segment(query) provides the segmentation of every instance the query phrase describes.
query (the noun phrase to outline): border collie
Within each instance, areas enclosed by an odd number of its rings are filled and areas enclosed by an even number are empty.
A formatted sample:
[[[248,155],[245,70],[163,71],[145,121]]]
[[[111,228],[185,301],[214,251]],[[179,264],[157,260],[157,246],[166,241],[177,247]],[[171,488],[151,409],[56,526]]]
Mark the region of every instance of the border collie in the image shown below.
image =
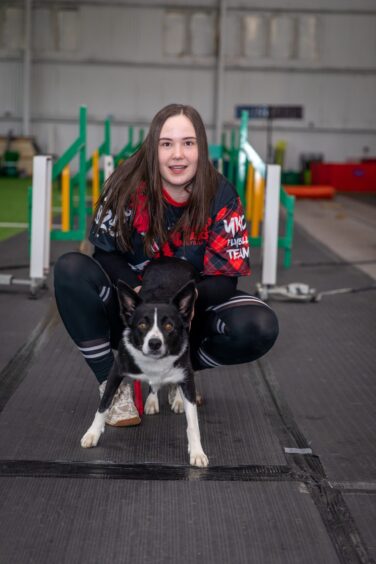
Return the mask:
[[[104,431],[106,414],[110,406],[115,393],[123,378],[128,377],[148,382],[150,387],[149,394],[145,403],[145,414],[159,413],[158,389],[167,384],[178,386],[175,401],[170,407],[176,412],[180,411],[178,391],[181,392],[187,423],[188,451],[191,465],[202,467],[208,466],[208,459],[202,448],[198,421],[194,375],[190,360],[189,347],[189,332],[197,291],[195,286],[196,270],[187,261],[171,257],[163,257],[148,264],[144,273],[141,290],[139,294],[120,280],[118,286],[118,293],[121,315],[125,326],[115,362],[107,380],[106,387],[92,424],[81,440],[81,447],[88,448],[96,446],[101,435]]]

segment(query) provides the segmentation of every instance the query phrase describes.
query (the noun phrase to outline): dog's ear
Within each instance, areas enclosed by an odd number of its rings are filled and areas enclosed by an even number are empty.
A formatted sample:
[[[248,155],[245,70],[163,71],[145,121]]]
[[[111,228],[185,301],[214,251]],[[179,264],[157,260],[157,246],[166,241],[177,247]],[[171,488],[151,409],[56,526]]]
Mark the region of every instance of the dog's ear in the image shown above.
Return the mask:
[[[194,281],[190,281],[182,287],[175,295],[170,301],[176,306],[180,313],[186,321],[190,321],[193,314],[194,304],[197,297],[197,293],[196,286]]]
[[[123,320],[127,325],[129,319],[133,313],[136,307],[142,302],[142,298],[127,284],[121,280],[118,281],[117,290],[120,307],[120,313]]]

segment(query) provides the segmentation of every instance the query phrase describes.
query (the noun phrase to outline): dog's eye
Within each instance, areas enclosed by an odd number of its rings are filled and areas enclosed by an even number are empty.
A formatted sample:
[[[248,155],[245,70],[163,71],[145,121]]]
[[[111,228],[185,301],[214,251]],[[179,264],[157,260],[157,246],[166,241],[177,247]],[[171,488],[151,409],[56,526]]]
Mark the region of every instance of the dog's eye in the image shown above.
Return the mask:
[[[167,322],[164,324],[164,328],[167,332],[171,332],[173,329],[173,324],[169,322]]]
[[[148,326],[146,322],[140,322],[137,327],[138,327],[138,329],[142,331],[146,331],[148,327]]]

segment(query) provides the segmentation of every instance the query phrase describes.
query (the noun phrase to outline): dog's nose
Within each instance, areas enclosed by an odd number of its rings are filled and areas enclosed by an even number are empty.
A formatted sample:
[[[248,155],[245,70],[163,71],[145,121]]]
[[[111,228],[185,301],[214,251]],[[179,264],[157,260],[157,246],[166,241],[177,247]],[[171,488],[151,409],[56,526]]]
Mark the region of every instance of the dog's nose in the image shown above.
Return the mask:
[[[154,351],[158,351],[161,347],[162,346],[162,342],[160,339],[156,338],[153,338],[149,340],[149,346],[150,350]]]

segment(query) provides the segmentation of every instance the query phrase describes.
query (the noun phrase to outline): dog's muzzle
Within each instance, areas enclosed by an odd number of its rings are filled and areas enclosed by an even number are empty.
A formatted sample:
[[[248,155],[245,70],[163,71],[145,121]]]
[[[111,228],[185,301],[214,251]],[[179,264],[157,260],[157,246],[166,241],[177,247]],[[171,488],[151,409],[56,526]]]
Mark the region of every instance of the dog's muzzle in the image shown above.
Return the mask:
[[[150,338],[147,344],[147,354],[153,356],[158,357],[162,356],[164,352],[163,348],[163,343],[161,339],[157,338]]]

